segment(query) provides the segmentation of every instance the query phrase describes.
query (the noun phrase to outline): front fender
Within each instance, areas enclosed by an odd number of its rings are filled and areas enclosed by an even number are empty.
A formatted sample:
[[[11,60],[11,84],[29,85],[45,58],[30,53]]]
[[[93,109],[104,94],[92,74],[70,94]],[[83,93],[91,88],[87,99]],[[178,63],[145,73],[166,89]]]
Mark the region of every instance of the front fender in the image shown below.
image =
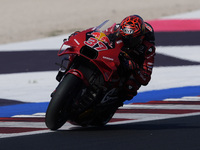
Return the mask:
[[[80,70],[76,69],[71,69],[65,73],[68,74],[72,74],[79,78],[84,82],[86,86],[89,86],[89,82],[88,81]]]

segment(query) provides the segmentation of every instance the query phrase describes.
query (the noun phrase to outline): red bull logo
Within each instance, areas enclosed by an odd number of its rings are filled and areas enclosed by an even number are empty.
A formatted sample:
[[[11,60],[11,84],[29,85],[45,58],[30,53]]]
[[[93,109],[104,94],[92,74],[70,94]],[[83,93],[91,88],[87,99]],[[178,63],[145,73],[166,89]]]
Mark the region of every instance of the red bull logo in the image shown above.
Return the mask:
[[[101,41],[108,44],[111,48],[112,47],[111,44],[110,40],[109,39],[104,33],[100,32],[94,32],[90,34],[93,36],[100,41]]]

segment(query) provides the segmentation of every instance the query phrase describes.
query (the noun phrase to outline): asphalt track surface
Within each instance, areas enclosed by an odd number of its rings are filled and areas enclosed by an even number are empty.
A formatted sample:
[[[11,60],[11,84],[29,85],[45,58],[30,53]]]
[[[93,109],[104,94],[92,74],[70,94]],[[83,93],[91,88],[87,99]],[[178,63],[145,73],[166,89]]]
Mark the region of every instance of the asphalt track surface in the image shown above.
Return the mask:
[[[79,149],[106,150],[104,149],[145,150],[149,149],[158,150],[200,150],[200,144],[199,140],[200,134],[200,115],[195,116],[185,117],[178,118],[150,121],[136,123],[115,125],[109,125],[99,128],[92,127],[88,128],[75,127],[68,130],[61,130],[54,132],[14,137],[0,139],[0,150],[6,150],[18,149],[21,150],[34,150],[38,149],[47,150],[67,150]],[[1,69],[0,73],[25,72],[39,71],[50,70],[56,70],[57,68],[52,62],[54,63],[56,51],[38,51],[36,52],[1,52],[0,59]],[[160,54],[156,56],[156,62],[155,66],[171,66],[175,64],[177,65],[199,65],[199,63],[192,62],[171,57]],[[176,37],[176,41],[172,41],[181,45],[197,45],[199,41],[192,40],[188,40],[183,43],[178,42],[183,41]],[[165,34],[169,34],[169,41],[173,36],[174,32],[170,34],[160,32],[155,35],[158,36],[167,38]],[[37,58],[33,56],[38,56],[37,63],[33,64],[31,60]],[[23,60],[26,64],[19,61],[17,55],[21,56]],[[161,40],[158,41],[158,45],[164,45]],[[164,59],[170,60],[168,64],[164,63]],[[165,45],[174,45],[170,42]],[[42,59],[45,55],[47,59]],[[195,33],[197,37],[200,35]],[[180,35],[180,39],[184,37]],[[18,102],[13,101],[13,104]],[[175,33],[177,34],[182,34],[184,33]],[[13,69],[7,69],[12,67]],[[12,70],[12,72],[8,71]]]
[[[191,117],[187,117],[154,121],[136,123],[130,124],[112,125],[99,128],[92,127],[88,128],[73,128],[70,130],[61,130],[54,132],[43,134],[24,136],[9,138],[5,138],[0,140],[1,149],[4,150],[18,149],[21,150],[40,150],[65,150],[69,149],[70,150],[84,149],[91,150],[105,150],[109,149],[122,150],[172,150],[200,150],[200,144],[199,140],[200,134],[200,116],[193,116]]]

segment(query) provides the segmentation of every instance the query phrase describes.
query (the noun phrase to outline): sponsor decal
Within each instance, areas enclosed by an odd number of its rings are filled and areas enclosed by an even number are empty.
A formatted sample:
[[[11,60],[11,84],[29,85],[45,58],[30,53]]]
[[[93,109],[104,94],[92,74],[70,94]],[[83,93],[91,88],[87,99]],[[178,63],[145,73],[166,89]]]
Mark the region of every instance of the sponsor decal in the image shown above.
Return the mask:
[[[109,57],[103,56],[103,59],[105,59],[109,60],[114,61],[114,59]]]

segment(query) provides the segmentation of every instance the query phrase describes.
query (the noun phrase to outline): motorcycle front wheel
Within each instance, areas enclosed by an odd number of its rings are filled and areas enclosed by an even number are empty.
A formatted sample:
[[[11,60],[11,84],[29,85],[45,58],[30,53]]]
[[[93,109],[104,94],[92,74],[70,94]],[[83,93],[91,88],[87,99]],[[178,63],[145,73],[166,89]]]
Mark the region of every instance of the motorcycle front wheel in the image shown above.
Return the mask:
[[[45,123],[48,128],[52,130],[56,130],[63,126],[67,120],[68,120],[70,107],[73,101],[73,98],[77,96],[77,94],[80,90],[80,88],[83,84],[82,80],[75,76],[71,74],[67,74],[62,80],[59,84],[55,91],[51,100],[48,106],[46,113],[45,119]]]

